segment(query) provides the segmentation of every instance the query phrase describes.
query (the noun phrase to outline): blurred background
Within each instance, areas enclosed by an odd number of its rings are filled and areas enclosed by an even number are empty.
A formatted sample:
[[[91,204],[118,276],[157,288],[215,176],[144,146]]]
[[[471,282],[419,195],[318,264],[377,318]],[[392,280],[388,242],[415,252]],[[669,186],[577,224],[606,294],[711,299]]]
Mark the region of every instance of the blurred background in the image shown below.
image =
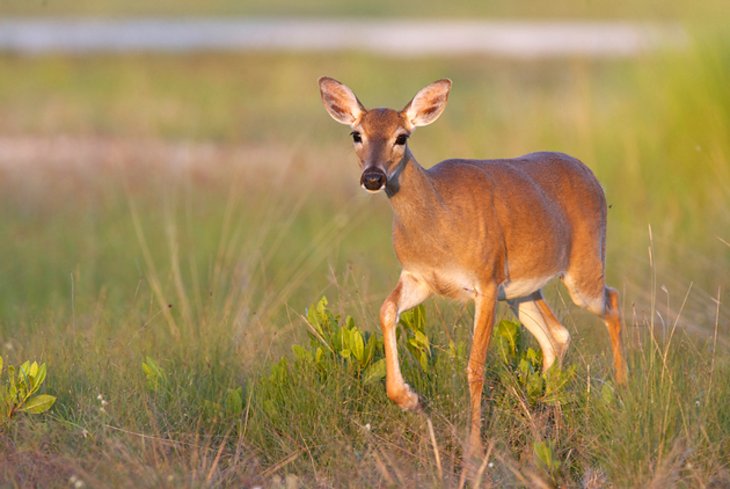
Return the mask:
[[[237,365],[229,377],[244,378],[307,334],[300,315],[323,294],[338,312],[353,314],[365,330],[377,331],[377,310],[400,273],[390,242],[390,210],[385,196],[364,195],[346,129],[333,122],[321,107],[317,77],[328,74],[352,87],[366,106],[402,107],[425,83],[448,76],[454,83],[447,110],[436,124],[419,130],[408,143],[421,164],[427,167],[449,157],[502,158],[540,150],[562,151],[585,161],[605,187],[609,204],[607,281],[621,291],[628,346],[635,349],[650,328],[668,336],[676,326],[701,344],[728,345],[730,309],[726,306],[730,249],[730,12],[723,1],[536,2],[402,1],[130,1],[0,0],[0,285],[0,354],[6,357],[43,357],[51,365],[60,418],[86,427],[99,388],[134,403],[135,389],[127,383],[142,357],[185,358],[184,363]],[[606,366],[607,340],[599,322],[573,307],[563,288],[552,287],[550,299],[574,335],[572,359],[596,354]],[[430,310],[444,325],[469,324],[468,308],[435,301]],[[130,410],[114,422],[143,432],[150,421]]]
[[[264,248],[274,265],[258,276],[254,294],[279,294],[277,312],[287,303],[298,310],[330,286],[325,271],[340,275],[351,265],[364,274],[375,299],[383,295],[398,274],[388,239],[389,213],[386,200],[359,195],[355,163],[345,133],[322,111],[315,80],[324,73],[350,85],[366,105],[402,107],[423,84],[444,76],[455,80],[447,116],[412,139],[412,149],[425,167],[448,157],[510,157],[536,150],[558,150],[577,156],[593,168],[606,188],[611,206],[608,270],[613,282],[628,290],[627,305],[648,292],[648,246],[656,247],[655,269],[678,296],[692,282],[696,293],[714,296],[728,258],[728,43],[723,2],[620,2],[607,6],[593,2],[494,2],[477,6],[470,2],[365,2],[80,2],[4,0],[0,6],[0,156],[6,255],[17,257],[3,264],[2,314],[6,319],[50,306],[68,308],[70,280],[94,302],[100,290],[127,296],[145,272],[129,213],[129,199],[141,198],[139,225],[147,238],[152,263],[166,253],[165,222],[173,219],[178,239],[186,238],[183,271],[203,279],[217,259],[206,246],[232,237],[221,235],[225,209],[246,225],[225,224],[240,231],[239,242],[216,245],[236,254],[245,243],[254,255],[247,267],[260,268]],[[268,238],[291,235],[268,247]],[[326,231],[332,235],[322,243],[316,238]]]

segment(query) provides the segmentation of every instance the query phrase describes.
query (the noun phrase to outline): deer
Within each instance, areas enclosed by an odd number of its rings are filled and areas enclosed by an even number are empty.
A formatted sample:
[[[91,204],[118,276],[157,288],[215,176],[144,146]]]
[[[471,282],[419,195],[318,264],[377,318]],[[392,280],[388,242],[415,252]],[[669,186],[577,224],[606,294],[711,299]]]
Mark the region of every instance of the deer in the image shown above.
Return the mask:
[[[466,370],[470,407],[470,423],[465,456],[476,462],[482,453],[481,422],[485,363],[498,301],[506,301],[524,327],[535,337],[542,352],[543,372],[563,359],[570,341],[570,334],[543,299],[542,288],[554,278],[560,278],[574,303],[602,318],[610,335],[616,384],[624,384],[628,377],[623,352],[618,291],[605,284],[605,262],[607,207],[604,191],[591,170],[579,160],[559,152],[537,152],[510,159],[448,159],[426,169],[417,162],[407,143],[416,128],[434,123],[444,111],[452,85],[450,79],[441,79],[422,88],[401,111],[388,108],[366,109],[350,88],[329,76],[319,78],[320,95],[326,111],[336,121],[350,127],[353,145],[361,170],[360,185],[369,193],[385,192],[393,211],[392,233],[393,247],[402,269],[397,283],[378,311],[385,353],[387,397],[404,410],[421,410],[424,404],[405,381],[400,369],[395,333],[400,314],[418,305],[434,294],[475,303],[472,341]]]

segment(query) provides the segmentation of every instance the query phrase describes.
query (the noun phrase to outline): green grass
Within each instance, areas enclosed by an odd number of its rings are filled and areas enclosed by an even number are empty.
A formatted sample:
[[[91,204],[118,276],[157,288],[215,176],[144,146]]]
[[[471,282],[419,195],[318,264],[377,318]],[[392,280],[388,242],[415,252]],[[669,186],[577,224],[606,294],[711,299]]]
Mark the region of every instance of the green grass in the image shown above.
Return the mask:
[[[0,478],[4,487],[67,487],[72,476],[90,487],[222,487],[299,485],[303,487],[454,486],[458,480],[467,416],[463,349],[469,338],[471,308],[439,300],[428,302],[426,330],[441,361],[426,375],[402,348],[406,377],[432,404],[433,439],[423,416],[401,412],[388,401],[381,383],[363,387],[343,365],[331,365],[325,378],[309,368],[290,369],[288,382],[270,376],[280,357],[295,365],[290,346],[307,343],[304,309],[326,293],[335,313],[352,315],[361,329],[377,333],[377,310],[399,273],[389,242],[390,212],[384,198],[361,195],[346,131],[328,118],[319,101],[315,78],[325,73],[352,85],[365,104],[402,105],[425,83],[446,75],[455,81],[448,109],[437,123],[416,133],[409,144],[426,166],[450,156],[504,157],[540,149],[561,150],[585,160],[604,184],[609,199],[608,281],[621,290],[631,381],[607,400],[602,394],[611,377],[608,338],[599,321],[572,306],[563,290],[554,286],[547,294],[574,337],[565,363],[577,371],[560,406],[534,402],[501,375],[494,348],[488,358],[484,440],[492,448],[487,475],[497,488],[534,484],[537,479],[567,486],[620,487],[728,485],[730,441],[727,281],[730,258],[730,143],[729,54],[727,38],[714,38],[687,52],[625,61],[568,60],[526,64],[479,58],[393,60],[359,54],[326,56],[252,55],[0,58],[0,131],[5,145],[25,137],[35,156],[3,157],[0,178],[0,353],[10,364],[37,359],[49,364],[45,391],[59,397],[49,415],[13,419],[0,436]],[[150,391],[141,365],[149,355],[166,374],[162,387]],[[549,474],[534,455],[535,442],[548,441],[559,467]],[[229,390],[242,387],[242,410],[224,411]],[[67,149],[48,151],[42,145],[66,136]],[[278,411],[266,410],[265,400],[275,398]],[[459,348],[450,358],[450,340]]]

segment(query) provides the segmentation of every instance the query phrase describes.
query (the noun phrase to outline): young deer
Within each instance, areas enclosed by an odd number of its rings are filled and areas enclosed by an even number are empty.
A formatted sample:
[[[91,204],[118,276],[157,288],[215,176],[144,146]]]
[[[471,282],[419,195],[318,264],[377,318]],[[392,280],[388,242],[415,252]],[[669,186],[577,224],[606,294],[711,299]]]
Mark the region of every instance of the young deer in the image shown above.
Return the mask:
[[[351,127],[354,147],[362,169],[360,183],[369,193],[385,190],[393,209],[393,244],[403,268],[398,282],[379,310],[386,357],[386,385],[388,397],[403,409],[419,409],[419,399],[402,378],[396,346],[396,327],[399,315],[434,294],[475,302],[473,339],[467,370],[471,409],[471,426],[467,449],[472,458],[481,452],[481,401],[485,360],[493,325],[497,300],[506,300],[527,329],[535,336],[543,352],[543,369],[548,369],[556,359],[561,360],[571,337],[542,298],[541,289],[551,278],[560,277],[576,304],[602,317],[610,334],[616,381],[623,384],[627,376],[622,351],[618,293],[604,282],[606,203],[602,188],[590,170],[578,160],[561,153],[533,153],[515,159],[491,160],[450,159],[426,170],[417,163],[406,142],[416,127],[432,124],[445,109],[452,81],[442,79],[425,87],[400,111],[384,108],[366,109],[349,88],[328,76],[319,79],[322,100],[328,113],[337,121]]]

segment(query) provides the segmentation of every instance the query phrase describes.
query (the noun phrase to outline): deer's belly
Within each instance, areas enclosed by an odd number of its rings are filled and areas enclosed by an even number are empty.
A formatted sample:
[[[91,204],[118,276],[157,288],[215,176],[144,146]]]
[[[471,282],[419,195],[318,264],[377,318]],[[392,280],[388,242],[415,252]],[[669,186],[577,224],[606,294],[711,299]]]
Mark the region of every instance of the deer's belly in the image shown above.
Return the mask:
[[[463,301],[474,300],[480,293],[479,282],[469,274],[457,269],[450,270],[438,269],[440,270],[416,271],[410,271],[428,285],[432,293],[443,296]],[[509,280],[499,285],[497,300],[510,300],[528,296],[544,287],[557,273],[529,278],[522,278],[514,280]]]
[[[420,270],[412,272],[416,275],[428,285],[432,293],[454,299],[465,301],[474,299],[478,294],[478,285],[476,280],[468,274],[457,269],[449,270],[440,269],[438,270]]]
[[[552,278],[557,275],[554,274],[543,276],[539,276],[531,278],[525,278],[514,280],[509,280],[500,285],[498,291],[498,300],[506,300],[515,299],[528,296],[544,287]]]

